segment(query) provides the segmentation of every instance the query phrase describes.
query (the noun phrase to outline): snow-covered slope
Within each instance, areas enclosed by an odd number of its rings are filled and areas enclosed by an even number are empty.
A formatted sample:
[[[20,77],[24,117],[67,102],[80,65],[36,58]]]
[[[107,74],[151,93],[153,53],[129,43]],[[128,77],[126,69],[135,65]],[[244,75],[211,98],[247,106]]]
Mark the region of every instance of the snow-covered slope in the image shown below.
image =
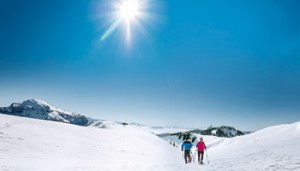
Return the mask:
[[[180,156],[180,153],[166,142],[155,135],[144,130],[130,125],[120,127],[120,125],[115,126],[111,125],[105,129],[100,129],[96,127],[84,127],[56,122],[52,122],[27,118],[5,115],[0,114],[0,170],[35,170],[39,171],[44,170],[82,170],[86,171],[91,170],[135,170],[140,167],[144,167],[151,168],[156,165],[169,165],[173,160],[169,156]]]
[[[300,121],[292,124],[287,124],[269,127],[253,133],[242,136],[234,137],[233,138],[219,137],[207,135],[194,134],[198,138],[203,137],[208,149],[207,151],[209,155],[210,163],[203,167],[202,170],[231,170],[238,171],[242,170],[251,171],[255,170],[278,171],[282,171],[291,170],[300,171],[300,153],[298,152],[300,149]],[[174,142],[179,149],[182,141],[176,136],[165,136],[164,139],[168,141]],[[205,161],[207,164],[207,157]]]
[[[226,139],[218,143],[211,148],[210,153],[215,159],[222,160],[223,166],[229,169],[240,170],[247,168],[246,170],[300,170],[300,122],[297,123],[281,125],[271,127],[258,131],[254,133],[243,136],[231,138]]]
[[[0,107],[0,113],[4,113],[6,114],[20,116],[38,119],[57,121],[79,125],[85,125],[89,124],[89,119],[86,117],[82,115],[76,113],[70,112],[56,108],[41,100],[34,99],[31,99],[24,101],[21,103],[13,103],[8,107]]]
[[[228,170],[239,171],[244,170],[248,171],[259,170],[273,171],[300,170],[300,156],[299,152],[300,146],[300,122],[292,124],[281,125],[267,128],[248,135],[231,138],[223,138],[212,136],[204,136],[204,139],[207,144],[210,162],[208,165],[206,155],[204,161],[206,165],[198,165],[194,163],[188,165],[184,164],[180,149],[172,146],[167,142],[161,139],[154,134],[133,125],[122,125],[111,122],[106,122],[102,123],[105,129],[96,126],[84,127],[57,122],[50,122],[46,121],[0,114],[0,170],[17,171],[22,171],[33,170],[40,171],[47,170],[88,171],[111,170],[116,171],[120,170],[125,171],[182,171],[192,171],[196,170],[211,171]]]

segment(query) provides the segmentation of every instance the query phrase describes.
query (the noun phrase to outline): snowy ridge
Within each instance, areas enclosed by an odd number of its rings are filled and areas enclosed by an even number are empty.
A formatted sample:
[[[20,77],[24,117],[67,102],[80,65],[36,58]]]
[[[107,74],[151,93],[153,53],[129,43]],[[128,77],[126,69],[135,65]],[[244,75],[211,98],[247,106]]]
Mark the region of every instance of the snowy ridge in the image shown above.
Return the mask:
[[[233,127],[229,126],[222,126],[218,127],[210,127],[204,130],[197,129],[195,130],[188,131],[188,132],[201,134],[204,135],[211,135],[221,137],[232,137],[244,135],[244,133],[242,131],[238,130]]]
[[[251,137],[256,138],[261,141],[287,141],[296,139],[300,139],[300,122],[294,122],[296,123],[289,124],[285,124],[273,126],[257,131],[254,135],[252,134],[247,135],[247,137]],[[257,138],[258,136],[260,138]]]
[[[128,126],[126,125],[122,125],[122,124],[117,122],[104,120],[93,120],[91,124],[88,126],[91,127],[106,129],[110,129],[113,130],[124,128],[126,126],[127,126],[128,129]]]
[[[89,118],[83,115],[59,109],[51,105],[44,101],[36,99],[31,99],[23,101],[22,103],[13,103],[8,107],[0,107],[0,113],[12,115],[38,119],[55,121],[67,123],[83,126],[95,127],[108,129],[117,127],[121,127],[125,125],[131,125],[139,127],[156,134],[167,133],[172,133],[180,131],[186,131],[191,130],[185,128],[161,127],[153,127],[147,126],[137,123],[126,123],[110,121],[101,120]]]
[[[2,113],[12,115],[20,116],[38,119],[57,121],[79,125],[85,125],[89,124],[89,119],[86,117],[82,115],[76,113],[70,112],[56,108],[41,100],[34,99],[31,99],[24,101],[21,103],[13,103],[8,107],[1,107],[0,109],[0,113]]]

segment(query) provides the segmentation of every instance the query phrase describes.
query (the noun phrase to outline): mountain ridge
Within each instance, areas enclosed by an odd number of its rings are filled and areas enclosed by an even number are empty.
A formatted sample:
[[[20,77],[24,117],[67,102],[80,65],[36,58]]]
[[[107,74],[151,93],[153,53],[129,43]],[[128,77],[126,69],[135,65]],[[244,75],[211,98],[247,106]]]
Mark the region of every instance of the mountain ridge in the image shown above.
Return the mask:
[[[211,135],[221,137],[232,137],[245,135],[245,133],[239,130],[238,130],[231,126],[222,126],[218,127],[210,127],[204,130],[198,129],[192,130],[187,132],[192,133],[198,133],[204,135]]]
[[[0,107],[0,113],[11,115],[26,117],[30,118],[46,120],[62,122],[77,125],[85,126],[90,124],[91,120],[87,117],[83,115],[80,114],[59,109],[50,105],[46,102],[41,100],[35,99],[29,99],[27,100],[26,100],[21,103],[12,103],[10,106],[6,107]]]
[[[185,128],[173,126],[174,127],[151,126],[147,126],[139,123],[131,122],[132,123],[113,121],[109,121],[98,119],[91,118],[84,115],[73,112],[66,111],[55,107],[42,100],[36,99],[29,99],[19,103],[13,103],[7,107],[0,107],[0,113],[11,115],[31,118],[45,120],[54,121],[72,124],[82,126],[88,126],[102,128],[108,128],[112,125],[134,125],[142,128],[152,132],[157,135],[167,133],[186,132],[199,133],[200,130],[191,128]],[[211,133],[205,132],[202,129],[201,132],[205,134],[202,135],[214,135]],[[221,135],[220,131],[216,131],[216,135],[219,136]],[[225,137],[234,137],[232,136],[227,136],[222,134],[224,138]]]

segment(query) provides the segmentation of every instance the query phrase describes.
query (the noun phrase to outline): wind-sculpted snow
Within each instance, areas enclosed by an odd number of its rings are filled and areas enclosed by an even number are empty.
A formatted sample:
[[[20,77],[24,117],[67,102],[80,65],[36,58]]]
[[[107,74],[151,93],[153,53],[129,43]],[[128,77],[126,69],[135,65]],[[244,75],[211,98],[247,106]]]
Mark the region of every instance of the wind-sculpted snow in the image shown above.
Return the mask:
[[[136,126],[117,124],[115,122],[103,121],[96,122],[92,126],[85,127],[57,122],[51,122],[40,120],[0,114],[0,170],[13,171],[41,171],[45,170],[54,171],[125,171],[193,171],[197,170],[208,171],[284,171],[289,170],[300,171],[300,155],[298,152],[300,148],[300,123],[281,125],[267,128],[247,135],[231,138],[222,138],[214,136],[203,136],[208,148],[207,152],[209,159],[209,165],[206,155],[204,159],[205,165],[199,165],[194,162],[188,165],[184,164],[180,147],[174,147],[164,140],[154,134]],[[178,137],[173,137],[180,146],[181,141],[175,139]],[[203,135],[195,134],[198,138]]]

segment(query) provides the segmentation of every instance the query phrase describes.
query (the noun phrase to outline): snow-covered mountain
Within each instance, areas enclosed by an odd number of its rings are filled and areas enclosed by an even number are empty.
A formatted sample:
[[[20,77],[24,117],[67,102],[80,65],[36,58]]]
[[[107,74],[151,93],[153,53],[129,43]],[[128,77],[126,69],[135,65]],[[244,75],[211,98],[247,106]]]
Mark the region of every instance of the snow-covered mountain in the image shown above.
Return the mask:
[[[300,170],[300,154],[297,152],[300,148],[300,122],[270,127],[247,135],[230,138],[219,137],[213,136],[197,135],[197,137],[202,136],[207,145],[208,149],[204,156],[205,165],[200,165],[193,163],[186,165],[183,160],[181,150],[172,146],[167,142],[152,133],[133,125],[124,125],[106,122],[102,122],[102,125],[106,125],[106,129],[100,129],[95,126],[91,126],[85,127],[57,122],[47,122],[47,121],[0,114],[0,170],[13,171],[43,171],[47,170],[52,171],[96,171],[100,170],[113,171],[153,171],[192,171],[197,170],[208,171],[229,170],[236,171],[269,170],[284,171],[289,170],[296,171]],[[208,154],[209,160],[209,165],[207,158],[206,154]]]
[[[130,123],[109,121],[94,119],[88,117],[84,115],[59,109],[51,105],[44,101],[36,99],[31,99],[23,101],[22,103],[13,103],[7,107],[0,107],[0,113],[31,118],[38,119],[46,120],[55,121],[73,124],[83,126],[88,126],[102,128],[110,127],[110,125],[118,126],[122,127],[124,125],[131,125],[139,127],[151,132],[155,134],[170,134],[178,132],[185,132],[190,131],[195,133],[199,133],[199,131],[204,135],[214,135],[222,137],[231,137],[239,135],[243,135],[241,132],[231,127],[221,127],[204,130],[192,130],[192,128],[167,127],[148,126],[137,123]]]
[[[56,108],[41,100],[34,99],[31,99],[24,101],[21,103],[13,103],[8,107],[0,107],[0,113],[19,116],[27,117],[31,118],[47,120],[63,122],[78,125],[88,125],[90,121],[87,117],[76,113],[70,112]]]
[[[110,121],[95,119],[90,118],[84,115],[79,114],[59,109],[51,105],[44,101],[36,99],[30,99],[24,101],[21,103],[13,103],[8,107],[0,107],[0,113],[12,115],[38,119],[55,121],[67,123],[83,126],[86,126],[102,128],[110,127],[111,125],[116,126],[131,125],[139,127],[151,132],[155,134],[169,133],[173,133],[183,131],[187,131],[192,130],[188,128],[166,127],[158,127],[146,126],[142,124],[136,123],[130,123]]]
[[[204,135],[211,135],[221,137],[232,137],[244,135],[244,133],[242,131],[238,130],[233,127],[229,126],[221,126],[219,127],[210,127],[204,130],[202,130],[198,129],[189,131],[189,132],[194,133],[198,133]]]

